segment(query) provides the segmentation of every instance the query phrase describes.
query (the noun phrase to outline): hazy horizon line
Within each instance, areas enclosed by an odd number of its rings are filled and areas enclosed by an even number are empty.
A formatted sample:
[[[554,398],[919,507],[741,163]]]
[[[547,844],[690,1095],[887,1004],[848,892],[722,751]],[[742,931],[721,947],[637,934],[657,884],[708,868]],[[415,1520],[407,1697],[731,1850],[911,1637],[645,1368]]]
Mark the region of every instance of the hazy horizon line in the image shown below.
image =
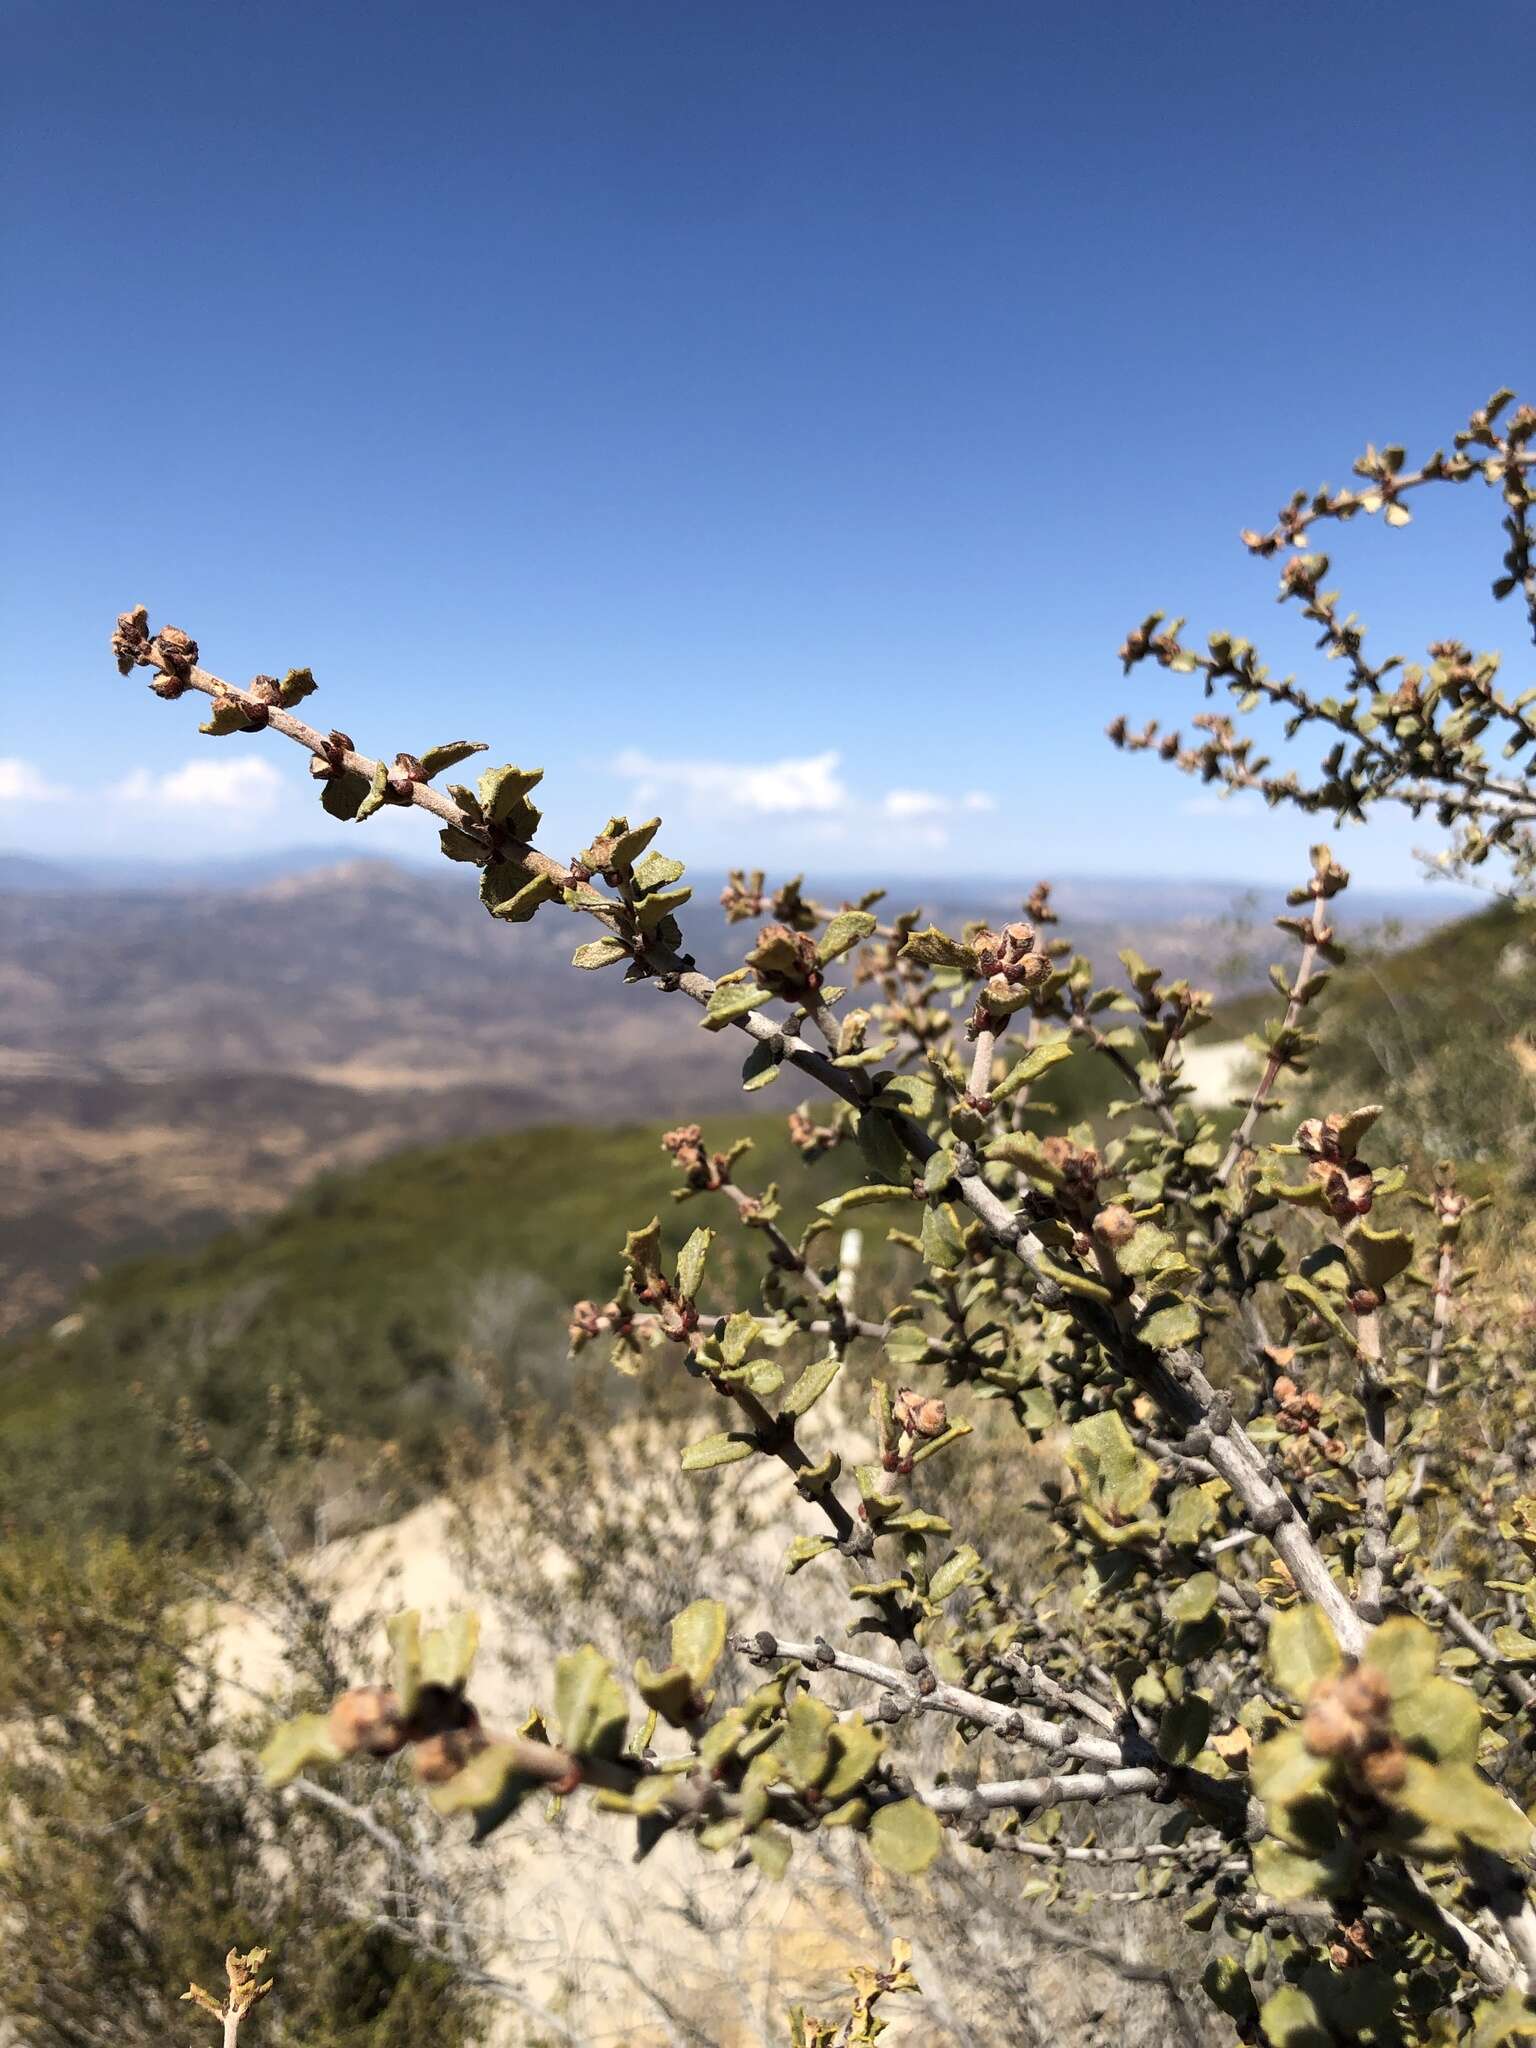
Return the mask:
[[[61,858],[22,847],[0,845],[0,861],[59,877],[58,887],[73,882],[99,888],[120,870],[125,888],[152,887],[158,882],[245,880],[269,870],[272,880],[304,868],[316,872],[366,864],[421,876],[438,875],[448,880],[442,861],[392,850],[351,852],[315,841],[294,841],[267,851],[228,854],[213,860],[149,855]],[[816,887],[854,894],[881,887],[889,895],[917,887],[929,895],[971,890],[1027,894],[1037,880],[1048,880],[1054,888],[1109,885],[1141,891],[1187,888],[1232,897],[1295,888],[1300,877],[1257,874],[1222,877],[1172,871],[1130,873],[1122,869],[1065,868],[1036,877],[982,869],[948,872],[914,869],[885,873],[829,864],[800,870],[819,877]],[[1359,884],[1350,892],[1354,901],[1419,901],[1433,888],[1471,899],[1482,893],[1453,877],[1427,872],[1397,885]],[[795,870],[767,870],[769,882],[781,886]],[[723,880],[731,865],[723,862],[707,871]],[[703,863],[693,863],[693,874],[704,872]]]

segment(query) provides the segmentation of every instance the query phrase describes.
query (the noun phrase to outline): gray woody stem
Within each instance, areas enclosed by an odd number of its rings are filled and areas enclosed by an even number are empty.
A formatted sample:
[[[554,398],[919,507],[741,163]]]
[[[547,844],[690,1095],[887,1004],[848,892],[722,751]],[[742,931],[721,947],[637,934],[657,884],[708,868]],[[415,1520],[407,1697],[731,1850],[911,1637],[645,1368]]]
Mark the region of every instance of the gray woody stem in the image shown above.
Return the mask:
[[[1281,1052],[1271,1052],[1241,1120],[1231,1138],[1215,1176],[1217,1186],[1225,1187],[1250,1142],[1284,1062]],[[1305,1004],[1304,993],[1315,969],[1321,943],[1327,932],[1326,899],[1320,894],[1313,896],[1310,935],[1304,943],[1282,1021],[1279,1045],[1298,1027]]]

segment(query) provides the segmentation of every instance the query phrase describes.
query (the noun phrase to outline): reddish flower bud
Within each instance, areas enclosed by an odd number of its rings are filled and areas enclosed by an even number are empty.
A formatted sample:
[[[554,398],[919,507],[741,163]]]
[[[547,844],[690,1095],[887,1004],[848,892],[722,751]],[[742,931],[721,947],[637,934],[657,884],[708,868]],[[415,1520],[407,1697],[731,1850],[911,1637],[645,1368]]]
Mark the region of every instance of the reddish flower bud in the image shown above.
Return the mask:
[[[403,1747],[406,1738],[400,1718],[398,1697],[392,1689],[377,1687],[354,1688],[341,1695],[334,1704],[328,1718],[329,1734],[343,1754],[391,1755]]]
[[[488,1746],[487,1739],[477,1724],[469,1727],[445,1731],[423,1739],[413,1746],[412,1763],[416,1775],[421,1782],[431,1785],[442,1784],[452,1779],[479,1753]]]

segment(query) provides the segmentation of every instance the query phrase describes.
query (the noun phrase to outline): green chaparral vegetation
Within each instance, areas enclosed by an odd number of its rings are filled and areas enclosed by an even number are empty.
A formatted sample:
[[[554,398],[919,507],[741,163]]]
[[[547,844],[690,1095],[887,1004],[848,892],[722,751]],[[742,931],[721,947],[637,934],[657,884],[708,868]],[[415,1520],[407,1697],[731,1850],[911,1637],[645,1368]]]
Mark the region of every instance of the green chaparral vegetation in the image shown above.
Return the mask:
[[[1451,1156],[1498,1185],[1536,1173],[1536,1117],[1529,1108],[1536,1088],[1536,940],[1529,913],[1509,901],[1493,901],[1413,943],[1353,949],[1330,989],[1309,1097],[1379,1101],[1385,1106],[1380,1127],[1391,1144],[1421,1157]],[[1259,992],[1224,1005],[1212,1035],[1247,1033],[1259,1027],[1274,1004]]]
[[[285,1817],[280,1855],[272,1852],[272,1804],[251,1776],[211,1749],[217,1689],[200,1667],[198,1633],[172,1549],[91,1539],[73,1542],[11,1532],[0,1551],[0,1789],[11,1822],[0,1862],[0,1910],[6,1929],[0,2011],[21,2042],[67,2048],[103,2041],[139,2048],[206,2037],[179,2000],[191,1974],[217,1964],[239,1929],[258,1926],[285,1966],[283,2023],[306,2048],[463,2048],[479,2036],[472,2005],[455,1973],[353,1910],[363,1880],[356,1831],[324,1808],[297,1808]]]
[[[360,1460],[387,1444],[395,1447],[378,1487],[390,1476],[403,1498],[441,1478],[449,1443],[485,1424],[491,1399],[551,1398],[564,1377],[565,1314],[573,1300],[612,1289],[611,1244],[639,1206],[661,1214],[675,1243],[688,1234],[669,1199],[675,1176],[652,1128],[542,1128],[398,1155],[364,1171],[322,1179],[272,1220],[218,1237],[198,1252],[133,1260],[109,1270],[80,1294],[73,1336],[35,1330],[0,1351],[0,1431],[7,1448],[0,1500],[14,1524],[122,1532],[136,1539],[209,1534],[206,1503],[189,1499],[163,1426],[181,1400],[220,1452],[261,1473],[264,1441],[296,1408],[310,1430],[345,1439]],[[751,1164],[761,1183],[779,1181],[788,1215],[800,1225],[820,1195],[777,1119],[756,1116],[739,1127],[755,1141]]]
[[[14,1526],[220,1541],[235,1530],[224,1509],[189,1496],[166,1430],[180,1405],[220,1453],[261,1474],[280,1465],[298,1412],[308,1433],[336,1437],[380,1514],[441,1482],[451,1446],[456,1458],[500,1402],[564,1405],[570,1391],[564,1324],[571,1302],[612,1291],[614,1245],[637,1213],[659,1213],[671,1249],[688,1235],[659,1124],[615,1127],[554,1125],[401,1152],[363,1170],[324,1176],[272,1219],[219,1235],[197,1251],[123,1260],[83,1288],[66,1318],[0,1343],[0,1511]],[[754,1187],[777,1186],[787,1228],[797,1233],[845,1171],[811,1173],[779,1117],[760,1112],[710,1121],[707,1139],[751,1138],[744,1174]],[[1080,1061],[1053,1077],[1051,1126],[1102,1110],[1115,1093],[1113,1078]],[[586,1390],[604,1412],[619,1413],[626,1390],[606,1378]],[[873,1272],[884,1258],[879,1227],[864,1231]]]
[[[628,1128],[547,1127],[399,1154],[363,1171],[324,1178],[272,1220],[218,1237],[196,1253],[131,1259],[83,1289],[64,1338],[37,1329],[0,1346],[0,1432],[7,1449],[0,1504],[13,1523],[152,1535],[210,1533],[206,1505],[187,1499],[160,1422],[183,1399],[225,1455],[257,1456],[272,1427],[273,1391],[302,1402],[319,1430],[346,1439],[356,1462],[391,1444],[390,1466],[373,1476],[381,1512],[441,1480],[450,1444],[485,1419],[485,1398],[551,1400],[563,1392],[563,1310],[612,1288],[611,1246],[637,1214],[659,1212],[673,1248],[687,1235],[659,1125]],[[1533,1062],[1536,944],[1520,911],[1497,903],[1410,945],[1355,953],[1335,979],[1304,1101],[1383,1100],[1392,1140],[1419,1158],[1456,1157],[1472,1190],[1518,1183],[1536,1169]],[[753,1186],[778,1185],[788,1227],[798,1231],[829,1187],[788,1141],[782,1116],[715,1117],[705,1138],[752,1137],[744,1175]],[[1100,1063],[1077,1058],[1051,1073],[1039,1130],[1103,1114],[1118,1088]],[[1219,1006],[1206,1039],[1233,1039],[1258,1029],[1274,1002],[1259,993]],[[878,1278],[884,1234],[876,1211],[865,1220],[867,1278]],[[468,1350],[488,1385],[464,1373]]]

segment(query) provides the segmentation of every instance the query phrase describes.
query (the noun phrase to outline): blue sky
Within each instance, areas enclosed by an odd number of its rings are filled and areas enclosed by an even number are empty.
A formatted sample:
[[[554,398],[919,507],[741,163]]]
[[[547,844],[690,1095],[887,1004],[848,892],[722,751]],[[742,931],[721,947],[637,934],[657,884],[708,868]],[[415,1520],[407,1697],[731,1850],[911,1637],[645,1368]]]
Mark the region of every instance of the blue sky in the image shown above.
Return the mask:
[[[197,635],[207,665],[235,680],[309,663],[323,684],[316,711],[377,753],[469,736],[547,772],[547,845],[571,852],[615,809],[664,811],[669,848],[714,870],[732,857],[832,872],[1289,876],[1304,858],[1308,821],[1216,806],[1166,768],[1111,753],[1101,729],[1118,709],[1180,721],[1198,706],[1172,678],[1119,677],[1116,645],[1154,605],[1249,634],[1284,668],[1307,652],[1234,537],[1297,486],[1341,479],[1367,439],[1435,446],[1500,382],[1536,386],[1536,271],[1523,248],[1533,17],[1528,4],[1034,5],[640,0],[424,7],[7,0],[4,348],[11,475],[0,536],[11,632],[0,748],[0,844],[44,853],[207,858],[326,840],[342,854],[429,846],[401,815],[343,828],[321,815],[298,751],[274,741],[200,739],[190,704],[160,705],[106,657],[112,614],[134,600]],[[1340,539],[1341,583],[1382,650],[1456,633],[1523,661],[1517,615],[1490,602],[1498,507],[1480,487],[1431,501],[1403,534],[1356,526]],[[1403,881],[1417,832],[1406,824],[1342,838],[1362,879]]]

